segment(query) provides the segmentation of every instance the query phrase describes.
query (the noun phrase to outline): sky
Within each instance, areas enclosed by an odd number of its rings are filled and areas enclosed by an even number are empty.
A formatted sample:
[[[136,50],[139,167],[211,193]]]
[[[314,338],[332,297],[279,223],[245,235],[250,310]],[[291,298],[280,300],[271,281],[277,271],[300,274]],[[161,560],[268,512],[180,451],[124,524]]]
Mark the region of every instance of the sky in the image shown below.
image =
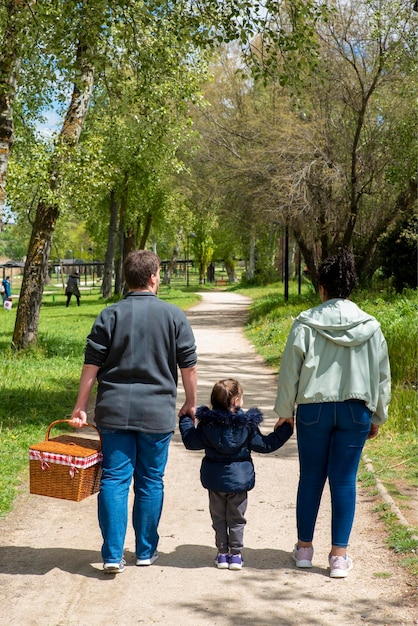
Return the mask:
[[[38,125],[37,129],[40,134],[45,137],[48,137],[60,131],[62,124],[62,117],[53,109],[52,109],[44,113],[45,121],[44,123]]]

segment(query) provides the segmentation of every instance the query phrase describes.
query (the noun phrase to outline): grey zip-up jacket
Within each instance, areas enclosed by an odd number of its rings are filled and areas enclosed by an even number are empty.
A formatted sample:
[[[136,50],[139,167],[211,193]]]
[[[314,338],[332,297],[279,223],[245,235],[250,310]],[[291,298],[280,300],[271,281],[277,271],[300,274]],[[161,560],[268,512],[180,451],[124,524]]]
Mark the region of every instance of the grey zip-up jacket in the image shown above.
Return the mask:
[[[167,433],[175,430],[178,372],[177,368],[189,368],[195,366],[197,361],[195,341],[189,321],[181,309],[160,299],[152,292],[129,292],[122,301],[107,307],[99,314],[87,339],[84,363],[100,367],[97,375],[98,387],[95,415],[96,424],[101,428],[135,430],[152,433]]]
[[[363,311],[349,299],[329,299],[317,307],[304,311],[294,320],[281,361],[276,402],[274,409],[279,416],[284,418],[293,417],[295,404],[302,404],[345,401],[352,399],[363,400],[372,413],[372,422],[379,425],[386,421],[388,414],[388,406],[390,399],[390,367],[386,342],[377,320]]]

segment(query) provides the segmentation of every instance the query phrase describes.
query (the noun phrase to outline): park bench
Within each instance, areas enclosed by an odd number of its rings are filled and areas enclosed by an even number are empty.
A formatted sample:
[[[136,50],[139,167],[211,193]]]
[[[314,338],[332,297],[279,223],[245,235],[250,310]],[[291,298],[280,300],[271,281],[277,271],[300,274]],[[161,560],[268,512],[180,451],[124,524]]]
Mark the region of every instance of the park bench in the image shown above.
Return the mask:
[[[216,279],[215,281],[215,285],[218,286],[226,286],[228,284],[228,280],[223,278],[221,279]]]

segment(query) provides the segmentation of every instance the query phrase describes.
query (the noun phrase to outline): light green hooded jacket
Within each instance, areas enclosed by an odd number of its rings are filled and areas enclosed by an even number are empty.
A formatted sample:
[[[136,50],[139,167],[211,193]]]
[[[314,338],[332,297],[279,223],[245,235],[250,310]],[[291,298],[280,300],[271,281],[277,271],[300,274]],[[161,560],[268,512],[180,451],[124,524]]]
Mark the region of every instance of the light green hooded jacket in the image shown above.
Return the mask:
[[[278,382],[277,396],[274,411],[282,418],[293,417],[295,404],[338,402],[354,399],[363,400],[372,413],[372,423],[380,425],[386,421],[388,414],[388,406],[390,399],[390,367],[386,342],[377,320],[363,311],[350,300],[337,298],[328,300],[317,307],[303,312],[294,320],[282,358]]]

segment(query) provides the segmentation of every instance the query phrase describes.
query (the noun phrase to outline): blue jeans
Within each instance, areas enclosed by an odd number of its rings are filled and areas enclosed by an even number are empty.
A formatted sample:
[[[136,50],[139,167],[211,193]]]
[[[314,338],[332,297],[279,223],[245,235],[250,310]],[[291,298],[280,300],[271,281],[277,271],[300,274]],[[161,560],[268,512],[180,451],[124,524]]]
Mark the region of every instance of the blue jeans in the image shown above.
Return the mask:
[[[122,559],[128,519],[128,499],[132,476],[134,480],[134,501],[132,518],[136,543],[135,549],[137,558],[144,559],[150,558],[156,550],[159,538],[158,526],[162,511],[164,486],[163,478],[168,456],[168,450],[172,432],[164,434],[153,434],[136,431],[114,430],[101,430],[103,458],[101,486],[98,498],[98,517],[103,539],[102,554],[103,561],[107,563],[118,563]]]
[[[323,490],[327,477],[330,485],[332,513],[331,534],[332,546],[347,547],[354,519],[356,500],[356,477],[361,454],[371,426],[371,413],[362,401],[341,402],[317,403],[298,406],[296,418],[300,471],[296,510],[297,518],[298,539],[305,542],[312,541]]]

